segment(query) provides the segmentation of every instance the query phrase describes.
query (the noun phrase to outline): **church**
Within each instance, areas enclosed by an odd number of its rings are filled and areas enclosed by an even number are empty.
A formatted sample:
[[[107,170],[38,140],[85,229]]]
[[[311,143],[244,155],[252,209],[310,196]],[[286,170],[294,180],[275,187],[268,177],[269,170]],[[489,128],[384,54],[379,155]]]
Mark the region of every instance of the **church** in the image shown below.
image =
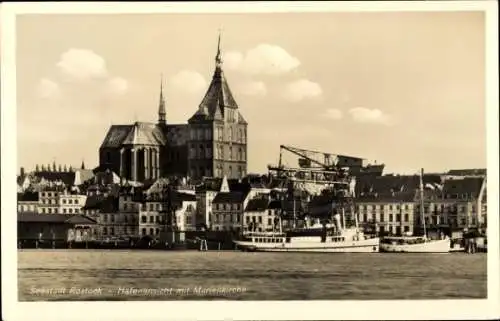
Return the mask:
[[[111,125],[99,149],[99,167],[109,169],[116,173],[123,179],[141,182],[157,179],[161,177],[187,177],[196,181],[204,177],[229,178],[237,179],[245,176],[247,172],[247,130],[248,124],[243,117],[233,96],[223,72],[219,35],[218,45],[215,60],[215,68],[211,82],[197,110],[188,120],[187,124],[169,124],[167,118],[167,109],[162,85],[160,91],[157,123],[136,122],[132,124],[122,125]]]

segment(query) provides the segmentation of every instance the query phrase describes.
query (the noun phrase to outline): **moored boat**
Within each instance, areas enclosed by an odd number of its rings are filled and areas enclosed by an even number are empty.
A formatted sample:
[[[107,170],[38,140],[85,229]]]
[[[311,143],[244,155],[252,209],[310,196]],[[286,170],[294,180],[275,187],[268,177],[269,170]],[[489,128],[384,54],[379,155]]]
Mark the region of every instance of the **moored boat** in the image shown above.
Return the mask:
[[[423,178],[423,168],[420,173],[420,211],[423,224],[423,228],[424,232],[423,236],[409,236],[385,237],[380,240],[380,252],[405,253],[449,253],[451,250],[451,239],[447,236],[442,236],[441,239],[431,239],[427,236],[425,216],[423,215],[424,211]]]
[[[448,237],[439,240],[435,240],[429,239],[424,236],[416,236],[412,237],[406,236],[400,237],[385,237],[381,239],[380,244],[380,252],[393,253],[446,253],[450,252],[451,248],[451,242]]]
[[[248,233],[244,235],[238,240],[233,241],[242,251],[281,252],[325,252],[349,253],[354,252],[371,253],[379,251],[379,238],[375,237],[371,238],[367,236],[360,230],[356,227],[342,228],[340,224],[339,214],[335,216],[337,224],[316,224],[310,227],[297,229],[293,229],[284,233],[277,232],[259,233]]]

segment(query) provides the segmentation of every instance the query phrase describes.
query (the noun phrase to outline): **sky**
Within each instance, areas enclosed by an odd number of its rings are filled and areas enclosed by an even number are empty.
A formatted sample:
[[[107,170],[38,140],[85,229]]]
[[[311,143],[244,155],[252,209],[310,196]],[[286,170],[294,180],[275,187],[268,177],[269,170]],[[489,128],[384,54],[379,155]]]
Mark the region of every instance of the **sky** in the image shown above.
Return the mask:
[[[17,79],[18,165],[30,170],[38,164],[58,163],[79,166],[83,159],[89,168],[98,164],[98,150],[110,125],[146,121],[156,122],[161,76],[164,80],[168,123],[184,123],[198,108],[212,76],[219,29],[222,34],[221,43],[225,74],[242,114],[248,122],[248,172],[265,172],[269,163],[277,163],[280,144],[333,153],[357,156],[386,164],[386,172],[415,173],[422,167],[429,173],[451,169],[486,167],[485,54],[485,37],[484,14],[480,12],[357,12],[344,13],[326,12],[319,13],[212,14],[20,15],[17,20]]]

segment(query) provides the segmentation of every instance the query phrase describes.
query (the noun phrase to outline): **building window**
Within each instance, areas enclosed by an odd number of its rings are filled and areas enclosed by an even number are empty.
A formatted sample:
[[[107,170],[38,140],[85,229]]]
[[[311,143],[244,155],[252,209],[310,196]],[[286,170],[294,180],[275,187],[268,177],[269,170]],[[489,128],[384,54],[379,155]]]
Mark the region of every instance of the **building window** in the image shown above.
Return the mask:
[[[63,210],[63,214],[66,214],[67,213],[67,209],[65,207]]]
[[[404,214],[404,220],[405,222],[409,222],[409,215],[408,214]]]
[[[150,216],[150,223],[154,223],[154,216]]]
[[[64,204],[66,204],[66,199],[63,199],[62,202]]]
[[[159,228],[156,228],[156,235],[159,235],[160,233]]]
[[[112,226],[110,229],[110,233],[113,237],[114,233],[114,229]]]
[[[147,216],[143,215],[142,217],[141,215],[141,223],[147,223]]]
[[[153,235],[154,233],[154,229],[152,228],[150,228],[150,235]]]
[[[104,227],[103,230],[103,235],[107,235],[107,227]]]
[[[393,214],[389,214],[389,222],[393,222]]]
[[[146,228],[143,228],[142,231],[142,235],[145,236],[146,234]]]

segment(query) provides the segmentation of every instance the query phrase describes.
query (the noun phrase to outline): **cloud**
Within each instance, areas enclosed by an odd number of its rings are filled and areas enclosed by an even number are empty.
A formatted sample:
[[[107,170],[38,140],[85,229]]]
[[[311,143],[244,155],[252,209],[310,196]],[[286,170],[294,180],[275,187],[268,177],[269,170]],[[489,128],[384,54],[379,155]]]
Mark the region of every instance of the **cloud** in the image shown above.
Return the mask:
[[[108,73],[105,60],[103,58],[92,51],[87,49],[80,49],[72,48],[61,54],[60,59],[57,66],[62,73],[70,77],[81,80],[96,78],[104,78],[108,77]]]
[[[36,90],[39,97],[46,99],[55,98],[59,97],[61,93],[59,85],[54,81],[50,79],[46,78],[42,78],[39,82]]]
[[[284,91],[284,97],[288,100],[294,102],[298,102],[306,99],[310,99],[319,98],[323,93],[322,89],[320,85],[316,83],[306,79],[301,79],[290,83],[287,85]]]
[[[128,82],[124,79],[120,77],[115,77],[111,79],[107,82],[108,87],[108,91],[111,93],[116,94],[123,94],[127,91],[128,87]]]
[[[187,70],[183,70],[171,77],[170,81],[166,84],[171,86],[173,90],[178,91],[182,91],[186,92],[190,94],[197,94],[207,89],[207,83],[203,76],[199,73],[194,71]]]
[[[332,108],[325,110],[324,116],[330,119],[337,120],[341,119],[343,116],[343,114],[341,110],[333,108]]]
[[[235,51],[230,51],[223,55],[225,67],[231,70],[235,70],[254,75],[261,74],[276,75],[289,72],[295,69],[300,65],[300,61],[291,55],[283,48],[275,45],[265,44],[259,44],[259,45],[249,50],[245,54]]]
[[[267,94],[267,90],[266,86],[263,82],[259,81],[249,81],[238,86],[238,92],[244,95],[253,96],[264,96]]]
[[[390,125],[393,123],[393,119],[388,115],[384,114],[381,110],[377,109],[370,109],[362,107],[357,107],[349,110],[349,112],[353,120],[360,123],[370,123],[377,124]]]

